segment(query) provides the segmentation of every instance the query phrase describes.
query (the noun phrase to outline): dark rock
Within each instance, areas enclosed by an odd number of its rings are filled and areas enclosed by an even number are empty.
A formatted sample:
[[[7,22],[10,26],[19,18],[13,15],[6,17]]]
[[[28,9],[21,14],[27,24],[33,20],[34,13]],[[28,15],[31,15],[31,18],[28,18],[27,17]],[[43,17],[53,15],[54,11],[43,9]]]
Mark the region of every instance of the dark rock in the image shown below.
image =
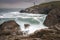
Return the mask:
[[[19,11],[22,13],[23,13],[26,11],[24,10]]]
[[[7,21],[1,24],[0,27],[0,34],[4,35],[2,34],[10,35],[8,34],[13,34],[19,31],[20,29],[19,25],[13,20],[9,20],[11,21]]]
[[[1,24],[0,27],[0,40],[20,40],[21,36],[23,36],[23,32],[21,31],[20,26],[13,20],[9,20],[11,21],[7,21]]]
[[[56,8],[52,10],[51,10],[47,16],[44,22],[44,25],[49,27],[57,24],[60,24],[60,8]]]
[[[52,29],[42,29],[29,36],[30,37],[34,38],[38,37],[36,38],[41,38],[43,40],[60,40],[60,31],[59,34],[57,32],[59,31]]]
[[[24,27],[27,28],[31,25],[29,24],[24,24]]]
[[[38,30],[34,32],[35,33],[29,36],[34,38],[38,37],[36,38],[40,38],[45,34],[52,33],[56,32],[56,30],[50,29],[40,29],[42,30]]]
[[[53,29],[59,31],[60,31],[60,24],[57,24],[53,26],[49,26],[49,29]]]

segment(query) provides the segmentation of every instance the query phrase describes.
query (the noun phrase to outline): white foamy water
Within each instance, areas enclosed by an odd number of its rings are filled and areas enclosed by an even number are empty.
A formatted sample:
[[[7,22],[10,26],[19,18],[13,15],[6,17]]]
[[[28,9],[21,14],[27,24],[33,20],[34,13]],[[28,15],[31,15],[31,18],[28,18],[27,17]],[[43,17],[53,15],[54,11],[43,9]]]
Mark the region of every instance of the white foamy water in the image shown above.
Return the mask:
[[[45,27],[43,24],[43,23],[47,15],[43,14],[38,14],[26,13],[13,12],[9,12],[11,13],[5,13],[0,16],[0,23],[1,23],[8,20],[14,20],[20,25],[21,31],[26,32],[28,33],[26,34],[30,34],[36,31],[37,30],[43,29],[48,27]],[[25,29],[24,24],[30,24],[30,26],[29,27]]]
[[[27,13],[23,13],[15,12],[11,12],[9,13],[5,13],[0,15],[0,18],[12,18],[21,17],[25,18],[30,17],[36,17],[47,16],[43,14],[37,14]]]

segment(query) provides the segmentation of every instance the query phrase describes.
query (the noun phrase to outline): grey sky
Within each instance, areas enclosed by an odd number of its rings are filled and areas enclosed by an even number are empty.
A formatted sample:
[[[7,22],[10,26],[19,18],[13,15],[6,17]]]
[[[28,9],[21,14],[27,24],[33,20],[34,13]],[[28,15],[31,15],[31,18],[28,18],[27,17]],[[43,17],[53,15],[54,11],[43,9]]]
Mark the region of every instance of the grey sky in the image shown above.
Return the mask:
[[[0,0],[0,2],[8,3],[9,1],[9,3],[14,2],[31,2],[35,0]]]
[[[40,3],[53,1],[58,1],[56,0],[0,0],[0,6],[1,4],[0,8],[26,8],[32,6],[33,6],[33,2],[37,1],[36,2],[36,4],[40,4]]]

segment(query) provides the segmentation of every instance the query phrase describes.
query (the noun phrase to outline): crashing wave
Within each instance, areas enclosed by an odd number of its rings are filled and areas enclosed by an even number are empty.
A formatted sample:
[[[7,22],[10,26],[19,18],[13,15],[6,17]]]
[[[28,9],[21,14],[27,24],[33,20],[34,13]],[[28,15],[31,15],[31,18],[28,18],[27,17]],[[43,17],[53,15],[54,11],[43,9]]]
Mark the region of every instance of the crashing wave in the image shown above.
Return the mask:
[[[2,22],[10,20],[15,20],[20,26],[22,31],[24,32],[28,31],[28,34],[32,33],[37,30],[41,29],[46,28],[43,24],[44,21],[47,15],[43,14],[38,14],[26,13],[13,12],[9,12],[11,13],[5,13],[1,15],[0,16],[0,23],[4,23]],[[25,29],[24,24],[30,24],[29,28]]]

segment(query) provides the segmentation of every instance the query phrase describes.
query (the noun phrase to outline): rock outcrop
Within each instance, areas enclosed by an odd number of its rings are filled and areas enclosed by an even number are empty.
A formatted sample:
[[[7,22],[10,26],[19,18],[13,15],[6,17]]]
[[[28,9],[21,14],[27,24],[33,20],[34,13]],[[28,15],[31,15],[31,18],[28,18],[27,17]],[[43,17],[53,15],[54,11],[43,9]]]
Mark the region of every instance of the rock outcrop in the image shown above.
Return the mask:
[[[57,7],[60,7],[60,1],[52,1],[54,2],[43,3],[32,7],[28,8],[25,9],[25,12],[29,13],[33,13],[36,14],[34,13],[39,14],[47,14],[53,9]]]
[[[23,35],[23,33],[19,30],[21,30],[20,27],[14,20],[9,20],[11,21],[7,21],[1,24],[0,27],[0,40],[20,40],[21,35]]]
[[[20,13],[24,13],[25,11],[26,10],[21,10]]]
[[[29,28],[30,24],[24,24],[25,29],[28,28]]]
[[[38,30],[34,32],[35,33],[28,36],[31,38],[36,38],[36,37],[41,39],[42,40],[60,40],[60,24],[57,24],[53,26],[49,26],[49,28],[45,29]]]
[[[52,10],[51,10],[47,16],[44,22],[44,25],[49,27],[50,26],[57,25],[55,24],[60,24],[60,8],[56,8]]]

